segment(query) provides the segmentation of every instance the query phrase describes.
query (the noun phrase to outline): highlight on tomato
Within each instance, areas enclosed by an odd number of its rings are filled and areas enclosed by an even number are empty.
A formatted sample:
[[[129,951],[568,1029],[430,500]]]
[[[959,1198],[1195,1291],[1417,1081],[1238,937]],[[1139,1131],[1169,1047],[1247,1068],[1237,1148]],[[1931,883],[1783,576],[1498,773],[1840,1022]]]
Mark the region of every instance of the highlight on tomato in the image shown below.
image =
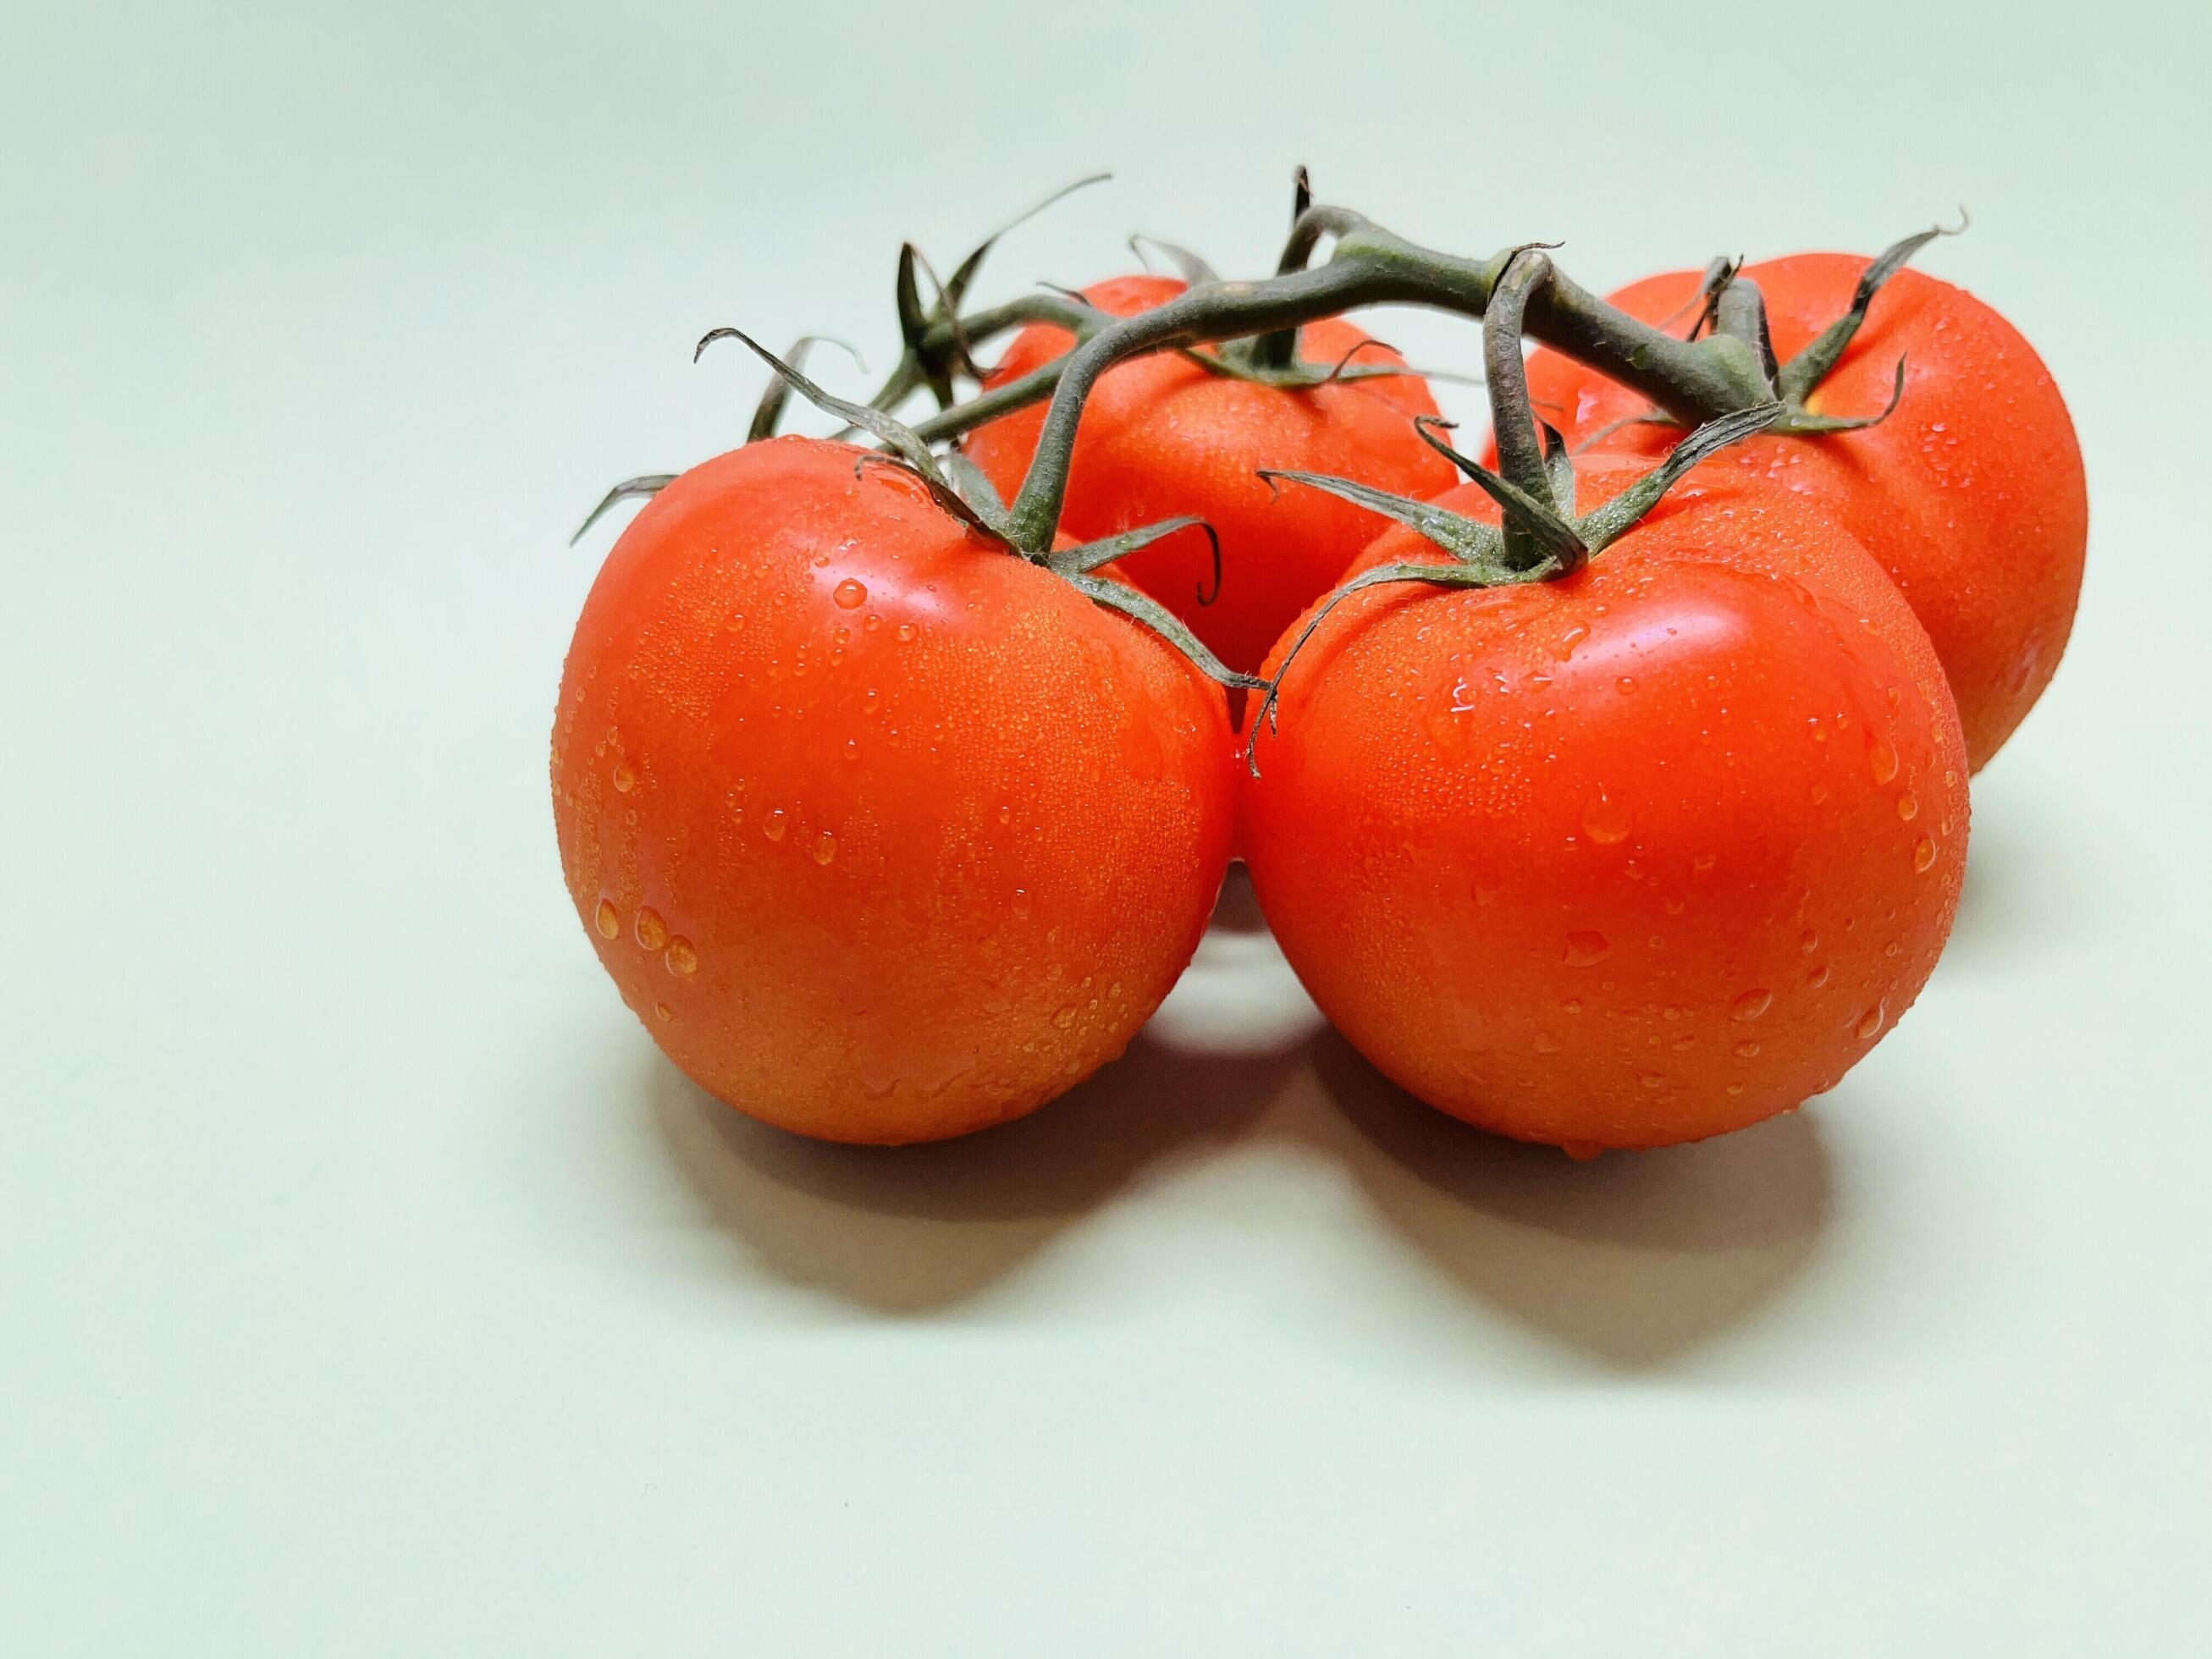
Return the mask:
[[[1280,480],[1334,492],[1401,520],[1364,554],[1351,578],[1286,634],[1267,664],[1275,688],[1249,709],[1244,850],[1261,906],[1289,961],[1326,1016],[1380,1070],[1422,1101],[1492,1131],[1582,1152],[1690,1141],[1752,1124],[1832,1086],[1911,1006],[1936,962],[1956,910],[1967,831],[1966,755],[1955,708],[1926,634],[1881,568],[1832,515],[1783,485],[1705,459],[1772,422],[1779,407],[1700,428],[1657,471],[1614,454],[1571,462],[1555,439],[1516,482],[1456,457],[1473,481],[1427,504],[1311,475]]]
[[[1358,510],[1322,495],[1272,495],[1254,474],[1266,465],[1350,475],[1385,489],[1420,496],[1449,487],[1451,470],[1414,436],[1409,417],[1437,412],[1427,385],[1396,352],[1340,317],[1305,324],[1291,364],[1270,369],[1237,346],[1157,353],[1118,364],[1104,375],[1084,407],[1060,522],[1073,536],[1104,538],[1181,513],[1200,516],[1218,533],[1218,552],[1193,531],[1164,538],[1123,562],[1125,574],[1171,611],[1231,668],[1253,671],[1285,625],[1337,580],[1372,534]],[[1045,411],[1033,405],[978,427],[963,438],[964,451],[1004,496],[1014,495],[1034,456]],[[1017,334],[983,382],[986,392],[1018,379],[1066,353],[1075,338],[1066,328],[1036,323]],[[1176,277],[1135,274],[1087,288],[1080,298],[1109,316],[1128,316],[1176,298],[1189,285]]]
[[[2086,554],[2087,504],[2081,453],[2065,404],[2048,369],[2022,335],[1995,309],[1965,289],[1902,264],[1937,232],[1923,232],[1875,257],[1811,252],[1708,274],[1680,270],[1633,283],[1607,297],[1629,315],[1695,332],[1733,289],[1754,291],[1762,303],[1778,390],[1814,418],[1810,429],[1771,433],[1739,446],[1718,464],[1762,475],[1823,502],[1887,569],[1929,635],[1959,705],[1972,766],[1978,770],[2002,745],[2050,684],[2072,629]],[[1644,419],[1650,409],[1637,394],[1563,354],[1546,348],[1533,354],[1527,372],[1536,406],[1573,444],[1656,458],[1677,434]]]
[[[628,1005],[675,1064],[719,1098],[765,1121],[828,1139],[890,1144],[951,1137],[1021,1115],[1059,1095],[1121,1052],[1191,959],[1227,866],[1234,790],[1224,695],[1187,655],[1224,672],[1140,593],[1099,572],[1122,546],[1064,547],[1043,561],[1014,554],[895,422],[830,398],[785,367],[799,389],[894,444],[895,454],[796,436],[755,441],[678,476],[617,488],[653,497],[618,541],[590,592],[567,659],[552,743],[552,792],[562,872],[586,933]]]

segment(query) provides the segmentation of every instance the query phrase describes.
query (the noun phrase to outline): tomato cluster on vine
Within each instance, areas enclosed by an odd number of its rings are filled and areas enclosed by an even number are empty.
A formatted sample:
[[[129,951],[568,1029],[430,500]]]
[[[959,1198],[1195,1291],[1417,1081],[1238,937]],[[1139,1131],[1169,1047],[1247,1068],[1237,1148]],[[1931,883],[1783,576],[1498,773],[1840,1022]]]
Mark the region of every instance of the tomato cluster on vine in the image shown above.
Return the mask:
[[[554,811],[568,890],[608,973],[670,1058],[721,1100],[775,1125],[824,1139],[890,1144],[965,1133],[1037,1109],[1117,1056],[1188,966],[1235,855],[1303,985],[1347,1041],[1412,1096],[1489,1130],[1583,1152],[1692,1140],[1756,1122],[1833,1086],[1919,996],[1948,935],[1966,864],[1969,784],[2048,684],[2072,623],[2087,531],[2081,453],[2051,375],[2011,325],[1964,290],[1904,267],[1928,234],[1870,258],[1820,253],[1650,278],[1600,301],[1528,244],[1479,261],[1425,249],[1308,196],[1301,173],[1291,239],[1275,276],[1232,283],[1179,249],[1180,277],[1137,274],[966,309],[988,240],[924,303],[912,248],[900,260],[901,364],[867,403],[835,398],[780,359],[748,443],[682,473],[632,480],[610,495],[650,496],[602,567],[568,655],[552,746]],[[1453,446],[1424,375],[1343,313],[1374,303],[1422,304],[1480,317],[1493,435],[1481,459]],[[773,436],[793,388],[848,424],[835,439]],[[941,407],[908,426],[897,411],[926,389]]]

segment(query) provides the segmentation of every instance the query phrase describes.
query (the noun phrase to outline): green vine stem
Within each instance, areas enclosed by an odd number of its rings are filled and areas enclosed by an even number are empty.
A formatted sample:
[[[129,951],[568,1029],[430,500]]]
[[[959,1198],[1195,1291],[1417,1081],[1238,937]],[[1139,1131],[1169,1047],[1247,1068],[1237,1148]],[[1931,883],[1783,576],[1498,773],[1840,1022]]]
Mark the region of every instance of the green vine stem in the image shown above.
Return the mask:
[[[1554,275],[1544,252],[1529,249],[1514,251],[1495,285],[1483,325],[1485,372],[1492,411],[1493,433],[1502,477],[1524,495],[1541,499],[1548,493],[1550,477],[1527,385],[1522,343],[1528,303]],[[1516,568],[1530,568],[1542,559],[1541,547],[1510,513],[1505,519],[1506,561]]]
[[[1048,547],[1058,526],[1080,410],[1099,377],[1115,363],[1138,355],[1258,335],[1277,337],[1337,312],[1376,304],[1410,304],[1480,317],[1521,247],[1480,262],[1423,247],[1383,229],[1348,209],[1316,203],[1298,214],[1277,276],[1264,280],[1200,284],[1160,306],[1100,327],[1061,359],[916,425],[924,441],[942,441],[1048,396],[1052,399],[1030,472],[1010,509],[1010,531],[1017,545],[1033,553]],[[1756,350],[1737,337],[1718,334],[1692,343],[1666,333],[1609,306],[1547,264],[1548,276],[1526,295],[1526,331],[1620,380],[1691,424],[1772,400]],[[1305,263],[1325,236],[1335,239],[1326,262],[1310,267]]]

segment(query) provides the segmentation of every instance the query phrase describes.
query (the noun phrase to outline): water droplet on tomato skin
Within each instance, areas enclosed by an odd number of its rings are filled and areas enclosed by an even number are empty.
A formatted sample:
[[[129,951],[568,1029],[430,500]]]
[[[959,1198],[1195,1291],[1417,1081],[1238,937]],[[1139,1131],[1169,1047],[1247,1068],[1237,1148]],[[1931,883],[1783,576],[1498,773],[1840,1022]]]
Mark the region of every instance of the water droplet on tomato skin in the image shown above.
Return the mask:
[[[910,642],[916,635],[917,629],[912,623],[902,622],[896,625],[896,636],[900,642]]]
[[[831,831],[824,830],[818,834],[810,850],[811,856],[818,866],[827,866],[833,861],[836,855],[836,840]]]
[[[867,590],[865,585],[858,580],[848,577],[838,583],[832,591],[833,603],[842,609],[849,611],[858,609],[867,599]]]
[[[1746,991],[1737,997],[1731,1005],[1730,1018],[1735,1021],[1747,1023],[1758,1019],[1768,1011],[1773,1000],[1771,991],[1762,988],[1755,988]]]
[[[1570,628],[1556,645],[1554,653],[1559,660],[1565,661],[1571,658],[1576,647],[1589,636],[1589,629],[1585,626],[1577,624]]]
[[[611,941],[619,936],[621,930],[620,916],[616,908],[609,899],[602,898],[598,903],[594,915],[594,923],[597,930],[603,938]]]
[[[1894,748],[1886,742],[1877,740],[1869,750],[1869,766],[1874,781],[1878,784],[1887,784],[1895,777],[1899,769],[1899,759]]]
[[[679,977],[688,977],[696,973],[700,962],[696,949],[689,940],[681,936],[674,936],[669,939],[663,957],[664,963],[669,972]]]
[[[1886,1018],[1886,1002],[1879,1001],[1863,1015],[1855,1027],[1856,1036],[1863,1040],[1871,1040],[1881,1031]]]
[[[1747,1059],[1756,1057],[1760,1052],[1760,1045],[1754,1042],[1743,1042],[1735,1045],[1732,1051],[1736,1057]]]
[[[673,1018],[672,1010],[664,1002],[655,1002],[654,1012],[657,1018],[664,1023],[672,1021]]]
[[[1806,983],[1809,988],[1819,988],[1826,983],[1830,976],[1830,970],[1827,964],[1815,964],[1809,969],[1806,976]]]
[[[1018,919],[1024,919],[1030,915],[1032,908],[1032,898],[1026,889],[1018,888],[1014,890],[1010,902],[1010,907],[1014,916]]]
[[[1919,808],[1917,799],[1911,793],[1901,794],[1896,804],[1896,810],[1900,819],[1909,822],[1917,817]]]
[[[767,839],[773,842],[781,842],[788,828],[788,817],[783,808],[772,809],[763,822],[763,831]]]
[[[635,787],[637,780],[635,770],[626,761],[617,761],[612,769],[611,781],[613,787],[619,793],[628,793]]]
[[[1594,930],[1574,930],[1566,933],[1563,959],[1564,964],[1573,967],[1588,967],[1603,960],[1610,952],[1610,942],[1603,933]]]
[[[1923,836],[1918,840],[1914,849],[1913,866],[1916,872],[1923,873],[1932,866],[1936,859],[1936,848],[1932,839]]]
[[[634,919],[633,932],[638,945],[649,951],[659,951],[666,946],[669,938],[668,930],[663,918],[650,907],[641,907]]]
[[[1585,806],[1582,817],[1582,826],[1590,841],[1598,845],[1615,845],[1628,837],[1632,825],[1625,805],[1613,799],[1601,787],[1595,799]]]

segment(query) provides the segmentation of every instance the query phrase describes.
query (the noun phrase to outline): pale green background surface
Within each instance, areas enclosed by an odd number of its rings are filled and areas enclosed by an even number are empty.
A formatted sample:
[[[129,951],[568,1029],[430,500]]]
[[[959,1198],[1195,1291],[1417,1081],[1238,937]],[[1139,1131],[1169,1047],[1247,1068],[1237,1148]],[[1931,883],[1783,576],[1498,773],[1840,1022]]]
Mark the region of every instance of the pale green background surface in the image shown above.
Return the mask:
[[[2203,971],[2208,916],[2203,450],[2207,9],[2185,5],[1604,8],[1302,7],[605,8],[9,8],[0,23],[0,1650],[11,1654],[2181,1654],[2212,1644]],[[1271,259],[1291,164],[1408,234],[1470,252],[1540,237],[1593,286],[1723,252],[1874,246],[1967,203],[1975,227],[1924,260],[2000,306],[2038,343],[2071,399],[2091,469],[2093,561],[2076,641],[2052,693],[1978,789],[1968,895],[1951,953],[1911,1018],[1815,1109],[1713,1146],[1586,1167],[1504,1152],[1398,1103],[1314,1018],[1263,937],[1224,930],[1128,1061],[1026,1127],[902,1158],[809,1148],[726,1117],[663,1065],[592,963],[561,890],[544,799],[544,742],[562,648],[605,539],[562,543],[605,483],[734,443],[760,379],[738,356],[686,361],[705,326],[845,331],[887,363],[897,239],[946,254],[1050,185],[1103,165],[1119,174],[1006,246],[987,293],[1119,269],[1130,228],[1191,241],[1240,270]],[[1416,316],[1386,329],[1419,359],[1473,363],[1470,329]]]

